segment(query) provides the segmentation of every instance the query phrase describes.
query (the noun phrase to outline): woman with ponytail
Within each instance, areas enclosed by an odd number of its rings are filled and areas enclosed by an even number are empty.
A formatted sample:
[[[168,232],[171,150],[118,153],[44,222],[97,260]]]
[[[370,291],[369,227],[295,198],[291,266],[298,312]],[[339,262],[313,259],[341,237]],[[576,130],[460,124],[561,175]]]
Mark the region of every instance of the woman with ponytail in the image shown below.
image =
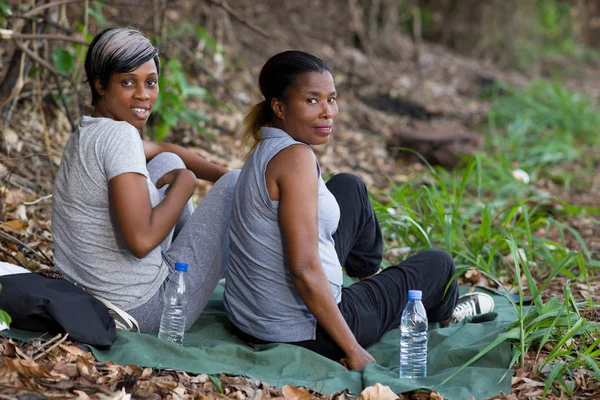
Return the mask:
[[[328,67],[321,59],[302,51],[287,51],[271,57],[263,67],[259,77],[259,86],[264,99],[250,110],[244,122],[243,139],[251,151],[241,173],[234,193],[230,240],[230,254],[224,298],[227,313],[237,335],[247,342],[258,343],[284,342],[302,346],[342,363],[350,369],[360,369],[376,360],[364,349],[378,341],[384,333],[399,326],[402,311],[407,302],[408,290],[421,289],[429,320],[446,324],[452,319],[458,297],[454,263],[448,254],[439,250],[425,251],[379,273],[383,250],[382,234],[364,183],[355,175],[338,173],[326,183],[322,179],[320,167],[311,146],[327,143],[338,115],[337,95],[333,79]],[[361,279],[357,283],[342,289],[342,266],[348,275]]]

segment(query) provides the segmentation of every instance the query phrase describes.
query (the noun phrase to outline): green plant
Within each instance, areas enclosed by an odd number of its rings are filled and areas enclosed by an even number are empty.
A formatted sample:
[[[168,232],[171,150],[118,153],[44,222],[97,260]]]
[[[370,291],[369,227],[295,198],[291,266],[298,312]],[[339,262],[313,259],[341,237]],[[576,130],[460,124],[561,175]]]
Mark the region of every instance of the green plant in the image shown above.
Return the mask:
[[[505,165],[518,165],[529,172],[535,180],[540,175],[540,171],[544,171],[544,176],[568,186],[575,178],[566,171],[554,168],[568,161],[578,161],[581,166],[590,170],[593,163],[587,147],[600,145],[600,140],[595,132],[600,123],[600,115],[590,99],[583,95],[569,91],[559,84],[540,80],[533,82],[524,89],[520,90],[501,85],[503,96],[498,89],[492,91],[492,105],[488,120],[488,129],[485,135],[485,148],[488,153],[493,154],[498,162]]]
[[[5,324],[9,327],[12,321],[12,320],[9,314],[5,312],[6,311],[0,309],[0,324]],[[2,288],[2,285],[0,285],[0,292]]]
[[[5,18],[7,18],[11,16],[12,15],[12,11],[9,5],[4,1],[0,0],[0,21]]]
[[[544,380],[544,396],[551,390],[559,395],[561,390],[568,396],[573,393],[577,373],[584,373],[600,381],[600,369],[596,360],[600,354],[600,324],[583,317],[585,310],[594,315],[599,305],[593,301],[577,302],[571,292],[568,279],[564,286],[562,297],[541,296],[549,285],[557,276],[585,282],[590,291],[589,277],[597,274],[600,264],[597,251],[589,250],[581,234],[569,224],[569,220],[583,217],[598,220],[600,208],[571,205],[513,177],[514,163],[533,169],[533,178],[547,174],[546,170],[566,160],[552,153],[564,150],[561,135],[569,135],[569,147],[576,152],[598,139],[587,138],[599,118],[589,101],[554,84],[537,82],[523,91],[511,89],[508,96],[494,98],[486,142],[487,155],[477,154],[465,160],[463,166],[451,172],[429,166],[425,173],[402,185],[392,182],[389,190],[373,195],[372,200],[383,230],[392,248],[407,247],[406,255],[432,247],[441,247],[453,256],[457,264],[457,276],[469,269],[477,270],[494,282],[506,293],[517,313],[517,320],[488,347],[464,365],[456,373],[475,362],[494,347],[507,340],[513,343],[513,364],[518,361],[523,366],[527,352],[535,350],[539,376]],[[533,302],[531,306],[523,305],[526,289]],[[512,300],[511,291],[519,293],[519,301]],[[580,250],[569,250],[575,244]]]
[[[160,89],[159,96],[154,108],[154,112],[151,120],[150,127],[151,136],[154,140],[161,141],[167,136],[171,129],[177,125],[180,120],[184,121],[193,127],[199,132],[204,132],[204,128],[200,123],[200,121],[210,122],[210,118],[204,114],[189,107],[190,100],[195,99],[205,99],[209,98],[209,94],[204,88],[190,84],[182,71],[182,65],[180,61],[175,59],[169,59],[164,65],[159,78],[159,85]]]

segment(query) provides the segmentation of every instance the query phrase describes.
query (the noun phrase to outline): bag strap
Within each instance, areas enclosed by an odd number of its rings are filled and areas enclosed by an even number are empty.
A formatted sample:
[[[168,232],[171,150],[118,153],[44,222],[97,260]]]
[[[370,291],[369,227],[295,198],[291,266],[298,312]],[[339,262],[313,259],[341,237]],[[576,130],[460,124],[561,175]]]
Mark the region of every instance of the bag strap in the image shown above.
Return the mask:
[[[98,296],[94,295],[95,298],[105,305],[108,309],[117,314],[121,321],[115,319],[115,324],[118,329],[139,333],[140,331],[139,325],[136,319],[130,315],[130,314],[116,306],[109,301]]]
[[[111,302],[99,296],[89,292],[84,286],[78,283],[74,285],[78,286],[85,291],[91,294],[99,301],[103,304],[111,311],[117,315],[120,319],[115,319],[115,324],[116,328],[127,331],[132,331],[138,333],[141,331],[137,320],[128,313],[115,305]]]

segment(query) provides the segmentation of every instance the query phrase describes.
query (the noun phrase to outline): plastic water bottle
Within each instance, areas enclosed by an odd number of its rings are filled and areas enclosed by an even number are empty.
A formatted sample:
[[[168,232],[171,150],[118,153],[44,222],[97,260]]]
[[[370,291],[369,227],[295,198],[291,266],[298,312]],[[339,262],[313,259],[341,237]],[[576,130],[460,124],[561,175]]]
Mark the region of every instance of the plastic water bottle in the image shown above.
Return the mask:
[[[185,310],[187,302],[185,281],[184,276],[188,269],[188,264],[177,262],[175,265],[175,272],[169,280],[164,294],[164,302],[158,337],[162,339],[167,339],[179,345],[183,345],[183,340],[186,323],[186,312]]]
[[[428,322],[425,309],[421,301],[423,293],[419,290],[409,290],[408,297],[409,302],[403,311],[400,328],[401,332],[400,347],[400,362],[399,377],[406,378],[425,377],[427,374],[427,336]]]

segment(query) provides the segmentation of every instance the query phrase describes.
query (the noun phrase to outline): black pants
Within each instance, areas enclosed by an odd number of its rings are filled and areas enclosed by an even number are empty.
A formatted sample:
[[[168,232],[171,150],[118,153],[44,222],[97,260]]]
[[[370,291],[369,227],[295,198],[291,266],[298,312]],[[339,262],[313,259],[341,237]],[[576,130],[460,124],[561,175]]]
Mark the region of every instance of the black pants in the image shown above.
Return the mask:
[[[423,294],[422,300],[430,322],[438,322],[450,318],[458,298],[458,286],[455,278],[446,293],[445,288],[455,272],[454,260],[444,251],[431,249],[424,251],[411,257],[397,265],[388,267],[380,273],[343,289],[341,301],[338,306],[345,320],[361,346],[365,348],[377,342],[385,332],[399,327],[402,311],[408,302],[408,290],[421,290]],[[354,175],[344,173],[333,176],[327,183],[327,187],[335,197],[340,207],[340,222],[334,236],[336,251],[341,264],[349,276],[361,278],[374,274],[379,268],[382,260],[383,242],[381,231],[364,182]],[[314,351],[334,360],[341,359],[345,355],[318,322],[315,339],[291,343]],[[247,342],[263,344],[270,343],[246,334],[238,329],[234,328],[237,335]]]

